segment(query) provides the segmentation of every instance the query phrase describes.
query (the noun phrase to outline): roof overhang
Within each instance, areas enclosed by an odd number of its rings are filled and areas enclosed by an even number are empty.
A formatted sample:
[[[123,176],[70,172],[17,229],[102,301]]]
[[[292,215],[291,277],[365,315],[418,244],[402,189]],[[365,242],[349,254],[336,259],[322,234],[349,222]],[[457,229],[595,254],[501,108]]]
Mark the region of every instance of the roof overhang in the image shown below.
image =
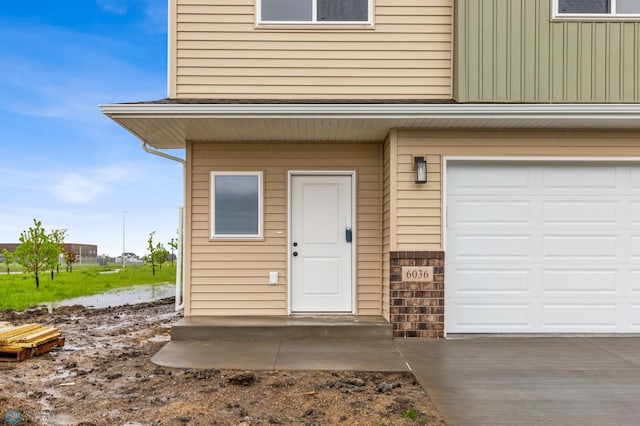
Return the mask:
[[[299,142],[312,141],[383,141],[391,128],[408,129],[625,129],[640,130],[640,104],[522,104],[386,103],[182,103],[177,102],[161,102],[112,104],[99,106],[102,112],[152,147],[159,149],[185,148],[185,141],[241,141],[258,142],[291,141]]]

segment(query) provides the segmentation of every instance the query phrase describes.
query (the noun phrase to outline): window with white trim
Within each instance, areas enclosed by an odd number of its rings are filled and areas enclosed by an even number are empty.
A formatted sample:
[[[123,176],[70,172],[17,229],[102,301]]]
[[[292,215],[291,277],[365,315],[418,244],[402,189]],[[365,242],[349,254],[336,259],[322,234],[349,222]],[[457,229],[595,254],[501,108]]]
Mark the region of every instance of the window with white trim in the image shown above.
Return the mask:
[[[262,238],[263,226],[263,172],[239,172],[213,171],[211,175],[211,238],[216,239],[257,239]]]
[[[640,18],[640,0],[555,0],[555,13],[557,17],[583,17],[624,18],[629,17],[636,18]]]
[[[257,0],[258,23],[265,24],[372,24],[373,0]]]

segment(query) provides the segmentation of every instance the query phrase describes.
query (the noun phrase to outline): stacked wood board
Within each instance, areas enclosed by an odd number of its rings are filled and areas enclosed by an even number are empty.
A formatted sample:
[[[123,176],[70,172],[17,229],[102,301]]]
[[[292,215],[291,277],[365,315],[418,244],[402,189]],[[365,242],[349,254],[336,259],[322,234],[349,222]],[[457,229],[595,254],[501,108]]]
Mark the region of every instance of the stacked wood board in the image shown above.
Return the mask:
[[[54,347],[59,346],[64,346],[64,337],[61,336],[58,329],[54,327],[45,326],[35,323],[16,326],[7,322],[0,322],[0,361],[22,361],[29,357],[40,355],[48,352]]]

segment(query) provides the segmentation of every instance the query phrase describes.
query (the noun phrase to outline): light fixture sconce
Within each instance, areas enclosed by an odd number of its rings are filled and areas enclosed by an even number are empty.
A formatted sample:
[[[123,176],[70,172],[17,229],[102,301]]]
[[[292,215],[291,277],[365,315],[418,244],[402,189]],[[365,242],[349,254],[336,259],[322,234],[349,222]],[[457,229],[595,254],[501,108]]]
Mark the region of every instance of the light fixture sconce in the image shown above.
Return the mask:
[[[414,159],[415,183],[418,184],[423,184],[427,183],[427,164],[424,156],[415,156]]]

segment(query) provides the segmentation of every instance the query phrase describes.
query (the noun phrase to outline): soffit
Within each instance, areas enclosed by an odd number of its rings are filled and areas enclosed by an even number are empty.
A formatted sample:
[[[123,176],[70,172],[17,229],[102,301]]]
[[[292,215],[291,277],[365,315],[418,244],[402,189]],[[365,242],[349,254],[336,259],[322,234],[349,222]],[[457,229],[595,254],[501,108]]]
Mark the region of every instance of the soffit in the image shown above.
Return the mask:
[[[186,141],[265,142],[284,141],[288,142],[331,141],[346,142],[383,141],[391,128],[408,129],[605,129],[640,129],[640,104],[576,104],[572,105],[554,104],[355,104],[198,104],[141,103],[137,104],[119,104],[100,106],[103,112],[123,127],[151,146],[158,149],[184,148]]]

